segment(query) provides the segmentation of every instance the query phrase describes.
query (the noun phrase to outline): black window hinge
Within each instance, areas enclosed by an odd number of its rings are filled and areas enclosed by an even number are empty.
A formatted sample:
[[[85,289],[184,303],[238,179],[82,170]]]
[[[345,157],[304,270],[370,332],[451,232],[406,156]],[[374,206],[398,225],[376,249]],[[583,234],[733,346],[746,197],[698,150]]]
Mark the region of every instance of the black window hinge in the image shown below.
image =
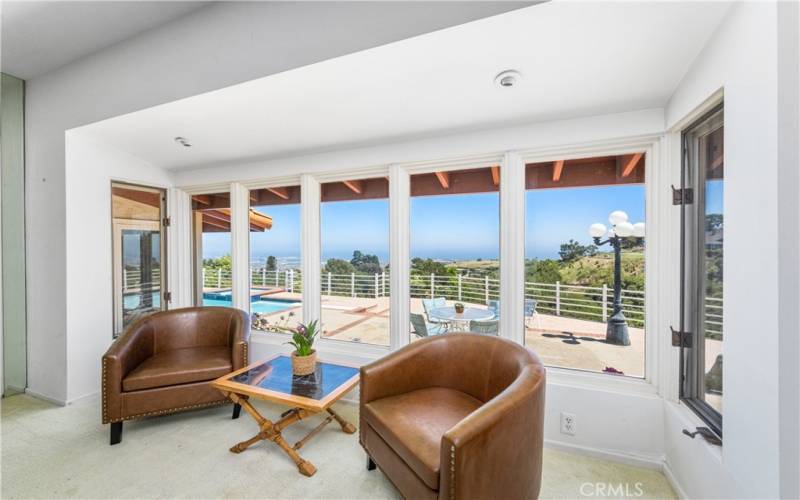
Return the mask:
[[[692,347],[692,336],[691,332],[677,331],[670,326],[672,343],[672,346],[679,347],[684,347],[688,348]]]
[[[673,205],[687,205],[693,203],[693,188],[675,188],[673,184],[672,191]]]
[[[171,292],[167,291],[169,292],[165,292],[164,297],[165,301],[167,302],[171,302],[172,300],[172,296]]]
[[[162,219],[162,225],[165,227],[170,227],[171,223],[171,219],[170,217],[166,217]]]

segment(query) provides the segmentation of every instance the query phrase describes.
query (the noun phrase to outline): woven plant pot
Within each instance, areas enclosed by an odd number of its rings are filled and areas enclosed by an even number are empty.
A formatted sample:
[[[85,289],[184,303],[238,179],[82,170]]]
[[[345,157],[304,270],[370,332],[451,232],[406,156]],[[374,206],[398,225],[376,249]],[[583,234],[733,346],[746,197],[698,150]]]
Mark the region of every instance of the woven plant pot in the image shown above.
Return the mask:
[[[315,372],[317,356],[316,350],[312,350],[310,355],[306,356],[297,356],[296,351],[292,353],[292,366],[294,375],[308,375]]]

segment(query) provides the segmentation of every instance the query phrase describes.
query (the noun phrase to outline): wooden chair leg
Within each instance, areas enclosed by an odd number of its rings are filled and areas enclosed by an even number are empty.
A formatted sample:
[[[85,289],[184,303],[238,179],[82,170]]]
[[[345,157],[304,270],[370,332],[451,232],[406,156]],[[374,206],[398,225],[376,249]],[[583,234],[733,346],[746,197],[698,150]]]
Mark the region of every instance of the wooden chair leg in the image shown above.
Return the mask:
[[[238,419],[240,415],[241,409],[241,405],[237,403],[235,403],[233,407],[232,419]]]
[[[367,470],[369,471],[374,470],[376,469],[376,465],[369,455],[367,457]]]
[[[123,422],[115,422],[111,424],[110,435],[110,445],[114,445],[121,442],[123,426]]]

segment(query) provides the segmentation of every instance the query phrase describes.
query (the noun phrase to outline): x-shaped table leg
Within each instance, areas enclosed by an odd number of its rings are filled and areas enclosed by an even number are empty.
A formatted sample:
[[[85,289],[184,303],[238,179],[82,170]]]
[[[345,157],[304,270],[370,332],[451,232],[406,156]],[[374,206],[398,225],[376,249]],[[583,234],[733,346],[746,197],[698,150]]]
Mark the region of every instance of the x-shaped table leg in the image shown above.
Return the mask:
[[[280,447],[296,464],[300,473],[309,477],[316,473],[316,467],[311,463],[301,457],[297,451],[309,439],[317,433],[334,418],[345,433],[351,434],[357,431],[355,427],[328,407],[327,412],[331,415],[292,447],[284,439],[281,434],[283,429],[313,414],[306,409],[296,408],[286,411],[279,420],[274,423],[262,416],[249,402],[247,397],[238,395],[234,393],[228,393],[228,397],[235,403],[240,404],[242,408],[256,420],[260,429],[259,433],[247,440],[235,445],[229,450],[234,453],[240,453],[252,445],[262,440],[272,441]]]

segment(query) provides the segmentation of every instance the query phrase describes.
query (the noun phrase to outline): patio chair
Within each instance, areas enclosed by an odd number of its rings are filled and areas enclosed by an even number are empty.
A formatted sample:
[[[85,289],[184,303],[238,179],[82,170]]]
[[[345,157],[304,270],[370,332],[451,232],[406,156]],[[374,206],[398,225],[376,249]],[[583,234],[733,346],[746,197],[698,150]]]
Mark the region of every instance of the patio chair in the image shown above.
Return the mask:
[[[431,323],[440,325],[446,329],[449,327],[449,322],[441,320],[435,318],[431,318],[430,313],[431,310],[436,308],[443,307],[447,306],[445,297],[438,297],[431,299],[422,299],[423,306],[427,320]]]
[[[539,316],[536,310],[537,302],[535,299],[527,299],[526,297],[524,304],[524,310],[525,322],[526,326],[529,326],[529,321],[534,319],[537,330],[542,328],[540,323]]]
[[[446,329],[441,325],[429,323],[427,322],[422,314],[410,313],[410,321],[413,328],[413,333],[422,338],[430,336],[440,335],[441,334],[446,333]]]
[[[489,300],[487,304],[489,310],[490,309],[494,314],[494,319],[499,319],[500,313],[500,305],[499,300]]]
[[[471,320],[469,324],[469,331],[473,333],[487,334],[494,335],[498,335],[498,320]]]

